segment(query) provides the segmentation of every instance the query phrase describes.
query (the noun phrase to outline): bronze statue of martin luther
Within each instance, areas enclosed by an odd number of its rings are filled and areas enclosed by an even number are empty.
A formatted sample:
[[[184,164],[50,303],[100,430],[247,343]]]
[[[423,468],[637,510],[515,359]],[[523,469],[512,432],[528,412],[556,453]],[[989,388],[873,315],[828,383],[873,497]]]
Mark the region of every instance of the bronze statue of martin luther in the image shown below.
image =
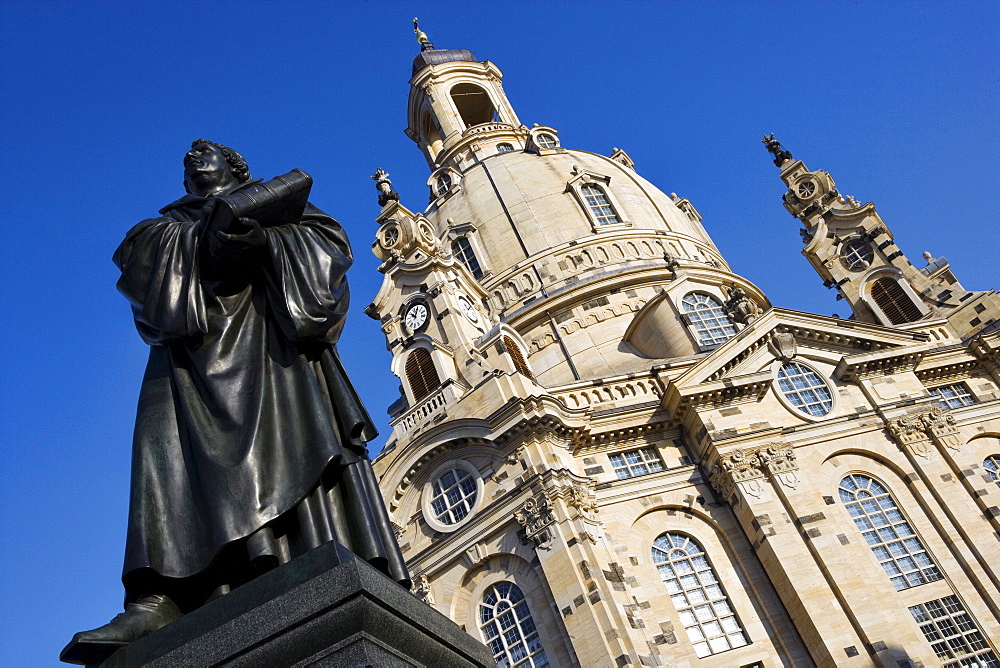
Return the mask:
[[[100,662],[122,647],[266,571],[334,539],[405,587],[410,582],[366,453],[365,443],[376,433],[341,364],[335,347],[347,313],[349,296],[345,274],[353,257],[342,225],[305,201],[311,179],[299,170],[264,184],[252,180],[245,160],[233,149],[201,138],[183,158],[187,194],[130,230],[113,257],[122,274],[117,287],[130,302],[139,334],[151,347],[139,400],[133,445],[131,495],[123,575],[125,611],[103,627],[77,634],[61,654],[62,661],[86,664]],[[261,204],[261,194],[271,197],[270,207]]]

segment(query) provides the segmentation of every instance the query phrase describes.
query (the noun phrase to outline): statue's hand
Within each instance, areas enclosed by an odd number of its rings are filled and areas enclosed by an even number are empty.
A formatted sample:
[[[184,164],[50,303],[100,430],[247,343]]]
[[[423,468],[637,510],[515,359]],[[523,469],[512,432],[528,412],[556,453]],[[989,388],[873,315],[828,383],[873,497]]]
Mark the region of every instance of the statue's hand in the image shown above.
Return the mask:
[[[251,248],[260,248],[264,246],[266,242],[266,236],[264,231],[258,222],[254,219],[244,217],[238,220],[249,230],[244,233],[227,233],[223,231],[218,231],[217,234],[220,238],[233,244],[244,245]]]
[[[263,229],[256,220],[248,218],[240,218],[240,222],[248,231],[241,233],[230,233],[219,230],[215,232],[215,237],[213,247],[213,255],[226,260],[242,260],[254,258],[266,244],[266,235]]]

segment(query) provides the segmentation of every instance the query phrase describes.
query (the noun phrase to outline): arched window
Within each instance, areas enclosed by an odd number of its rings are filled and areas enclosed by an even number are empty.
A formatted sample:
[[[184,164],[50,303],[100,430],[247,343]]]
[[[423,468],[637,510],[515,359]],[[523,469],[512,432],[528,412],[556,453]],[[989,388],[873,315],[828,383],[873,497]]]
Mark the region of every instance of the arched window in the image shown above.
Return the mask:
[[[990,478],[1000,486],[1000,455],[990,455],[983,461],[983,466]]]
[[[474,252],[470,242],[467,237],[459,237],[452,242],[452,253],[459,261],[463,263],[470,272],[477,280],[482,278],[484,273]]]
[[[511,337],[505,335],[503,338],[504,344],[517,372],[531,379],[533,376],[524,358],[520,349]]]
[[[433,482],[430,504],[435,519],[445,525],[454,525],[469,515],[473,508],[477,497],[477,482],[470,472],[463,467],[455,467],[447,470]]]
[[[449,191],[452,185],[452,178],[448,172],[444,172],[437,178],[435,190],[438,196],[443,196]]]
[[[479,623],[482,636],[492,651],[498,668],[512,668],[516,667],[535,668],[549,665],[530,611],[521,590],[512,582],[502,581],[490,587],[484,595],[479,607]]]
[[[535,138],[536,143],[540,148],[549,149],[557,148],[559,145],[558,139],[550,133],[538,133]]]
[[[682,299],[682,307],[687,316],[700,344],[704,346],[718,345],[723,343],[736,334],[736,329],[720,303],[712,296],[702,293],[690,293]]]
[[[405,373],[415,402],[419,402],[437,388],[441,383],[429,351],[424,348],[416,348],[408,357],[405,364]]]
[[[603,189],[598,185],[590,183],[585,183],[580,187],[580,191],[584,198],[597,224],[602,225],[619,224],[621,220]]]
[[[486,123],[494,122],[497,118],[496,111],[488,94],[483,88],[471,83],[459,83],[451,89],[451,96],[457,110],[467,128]]]
[[[829,413],[832,408],[833,401],[831,392],[825,381],[814,371],[805,365],[794,362],[787,362],[777,371],[778,386],[785,399],[797,409],[805,414],[817,417],[821,417]]]
[[[501,143],[497,145],[497,152],[501,153],[514,152],[514,146],[509,143]]]
[[[941,579],[941,574],[908,521],[902,514],[888,490],[880,483],[867,475],[853,474],[842,479],[839,488],[839,496],[863,537],[896,589],[900,590]]]
[[[748,644],[748,639],[729,603],[728,599],[702,547],[692,539],[681,534],[665,533],[655,540],[652,547],[652,557],[698,657],[704,657]]]
[[[897,280],[891,277],[882,277],[873,283],[871,289],[871,297],[885,316],[894,325],[917,321],[922,315],[920,309],[905,292]]]

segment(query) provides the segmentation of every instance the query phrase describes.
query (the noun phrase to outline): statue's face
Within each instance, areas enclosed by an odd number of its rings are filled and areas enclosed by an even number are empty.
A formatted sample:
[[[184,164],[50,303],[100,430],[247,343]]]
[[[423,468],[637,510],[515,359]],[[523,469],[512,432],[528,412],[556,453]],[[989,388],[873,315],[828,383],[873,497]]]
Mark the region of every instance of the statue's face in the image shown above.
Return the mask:
[[[185,176],[186,180],[195,182],[206,179],[218,179],[231,169],[220,149],[210,144],[196,144],[184,157]]]

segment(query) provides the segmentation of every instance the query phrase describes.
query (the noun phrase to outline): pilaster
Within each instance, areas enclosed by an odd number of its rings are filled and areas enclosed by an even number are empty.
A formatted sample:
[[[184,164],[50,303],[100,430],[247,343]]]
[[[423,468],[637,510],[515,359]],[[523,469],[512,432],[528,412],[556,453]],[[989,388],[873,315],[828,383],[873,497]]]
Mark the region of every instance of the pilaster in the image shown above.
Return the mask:
[[[574,651],[583,665],[605,665],[609,657],[620,666],[640,663],[639,650],[646,644],[625,630],[642,628],[642,621],[630,615],[623,579],[617,571],[610,577],[602,577],[602,564],[614,561],[614,555],[604,540],[592,481],[563,469],[549,469],[540,473],[530,486],[531,495],[514,511],[514,517],[523,528],[525,538],[533,543],[546,580],[552,592],[564,592],[567,599],[555,601],[567,633],[573,640]]]
[[[820,665],[870,665],[867,640],[843,606],[841,599],[830,596],[831,584],[812,551],[793,526],[786,499],[788,492],[794,493],[802,487],[794,451],[789,444],[774,442],[765,445],[734,449],[718,455],[711,469],[710,484],[729,503],[816,663]]]

